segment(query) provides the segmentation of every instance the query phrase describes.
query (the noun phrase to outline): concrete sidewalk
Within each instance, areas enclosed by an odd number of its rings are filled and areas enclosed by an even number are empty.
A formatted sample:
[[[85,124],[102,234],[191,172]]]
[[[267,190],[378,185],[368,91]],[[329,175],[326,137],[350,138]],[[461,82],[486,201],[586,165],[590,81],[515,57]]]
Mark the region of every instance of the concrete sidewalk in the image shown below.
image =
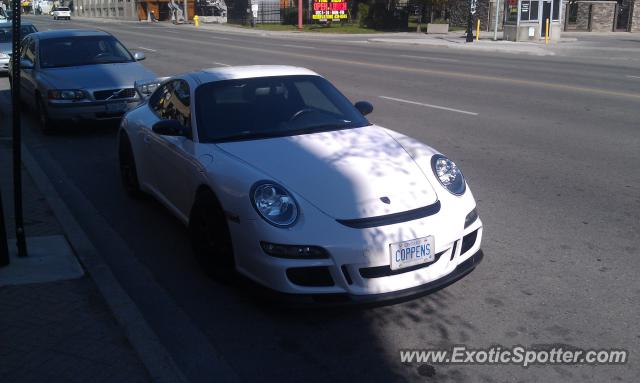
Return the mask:
[[[61,227],[30,175],[23,168],[25,230],[27,234],[28,258],[13,258],[10,265],[0,269],[0,382],[7,382],[126,382],[148,382],[150,378],[145,368],[128,342],[94,283],[83,271],[65,238]],[[0,187],[9,235],[14,236],[12,200],[11,141],[3,137],[0,141]],[[3,122],[0,134],[6,137],[8,124]],[[11,250],[15,249],[14,241],[9,242]]]

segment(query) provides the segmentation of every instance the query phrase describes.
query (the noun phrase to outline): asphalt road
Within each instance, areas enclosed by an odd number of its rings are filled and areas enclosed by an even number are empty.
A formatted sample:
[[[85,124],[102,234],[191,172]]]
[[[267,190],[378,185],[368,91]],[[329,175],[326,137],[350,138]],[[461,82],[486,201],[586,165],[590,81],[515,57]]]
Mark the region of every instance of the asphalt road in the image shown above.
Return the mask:
[[[327,77],[354,101],[368,99],[376,107],[369,120],[412,136],[435,147],[459,163],[478,202],[478,209],[485,225],[484,262],[467,277],[441,291],[406,303],[373,308],[302,310],[279,307],[254,300],[252,292],[206,279],[193,258],[184,228],[155,201],[131,201],[120,188],[115,153],[115,127],[88,124],[72,127],[52,136],[43,136],[30,110],[26,112],[25,141],[119,279],[187,377],[194,382],[223,381],[236,377],[243,381],[324,382],[481,381],[485,382],[636,381],[640,373],[640,279],[640,78],[635,49],[604,50],[607,40],[591,40],[575,55],[535,56],[457,51],[440,48],[369,43],[358,37],[267,36],[213,32],[191,28],[131,23],[100,23],[98,27],[112,32],[131,49],[146,51],[145,65],[162,76],[212,66],[250,64],[292,64],[311,68]],[[449,348],[456,343],[478,348],[492,345],[557,346],[590,349],[615,348],[630,350],[630,361],[624,366],[460,366],[401,364],[400,349]],[[90,21],[57,22],[37,17],[38,29],[97,26]],[[8,108],[9,96],[6,90],[0,94],[1,109]]]

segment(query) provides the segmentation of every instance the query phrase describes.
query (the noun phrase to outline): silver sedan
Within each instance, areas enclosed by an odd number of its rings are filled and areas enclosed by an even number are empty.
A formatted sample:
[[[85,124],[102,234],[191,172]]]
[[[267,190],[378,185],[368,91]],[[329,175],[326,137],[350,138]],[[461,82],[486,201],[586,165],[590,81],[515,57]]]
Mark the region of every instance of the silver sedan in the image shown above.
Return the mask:
[[[49,132],[55,127],[55,123],[64,120],[78,121],[120,119],[126,110],[138,104],[140,100],[134,88],[134,80],[153,78],[157,76],[136,61],[144,59],[144,54],[140,53],[131,54],[115,37],[106,32],[85,30],[58,30],[30,34],[22,42],[20,55],[21,75],[21,98],[36,110],[43,131]]]
[[[8,73],[8,68],[10,57],[12,50],[12,23],[9,21],[3,21],[0,18],[0,74]],[[21,26],[20,40],[30,33],[38,32],[34,25],[28,22],[23,22]]]

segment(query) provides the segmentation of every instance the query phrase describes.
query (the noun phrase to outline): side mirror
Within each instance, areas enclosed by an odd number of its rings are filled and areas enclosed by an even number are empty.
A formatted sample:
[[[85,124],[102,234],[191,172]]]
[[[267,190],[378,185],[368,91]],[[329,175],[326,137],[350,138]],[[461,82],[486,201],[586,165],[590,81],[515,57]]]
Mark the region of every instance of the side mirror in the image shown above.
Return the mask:
[[[155,123],[152,127],[152,131],[157,134],[167,136],[188,136],[188,132],[180,122],[176,120],[171,119],[169,120],[161,120]]]
[[[21,59],[20,62],[20,68],[23,69],[33,69],[34,67],[34,63],[31,61],[27,59]]]
[[[145,59],[146,57],[144,53],[142,52],[134,52],[133,56],[136,61],[140,61]]]
[[[364,116],[368,115],[369,114],[373,111],[373,105],[370,103],[366,101],[360,101],[355,103],[355,108]]]

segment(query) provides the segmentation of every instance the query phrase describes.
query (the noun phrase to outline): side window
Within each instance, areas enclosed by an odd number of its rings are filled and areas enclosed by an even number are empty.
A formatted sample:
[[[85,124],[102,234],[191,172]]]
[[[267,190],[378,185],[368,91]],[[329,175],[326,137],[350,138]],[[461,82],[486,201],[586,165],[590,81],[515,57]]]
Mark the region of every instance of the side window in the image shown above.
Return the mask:
[[[178,121],[187,128],[191,128],[190,93],[188,83],[182,80],[177,80],[166,84],[157,90],[153,95],[149,102],[150,106],[159,118],[164,119],[174,119]]]
[[[20,58],[25,58],[31,39],[24,39],[21,44],[20,54]]]
[[[174,95],[173,99],[174,109],[174,119],[178,120],[181,124],[187,128],[191,128],[191,120],[190,97],[190,90],[187,82],[182,80],[174,81]]]
[[[24,58],[29,60],[33,63],[37,62],[36,61],[35,46],[35,40],[30,39],[24,55]]]

